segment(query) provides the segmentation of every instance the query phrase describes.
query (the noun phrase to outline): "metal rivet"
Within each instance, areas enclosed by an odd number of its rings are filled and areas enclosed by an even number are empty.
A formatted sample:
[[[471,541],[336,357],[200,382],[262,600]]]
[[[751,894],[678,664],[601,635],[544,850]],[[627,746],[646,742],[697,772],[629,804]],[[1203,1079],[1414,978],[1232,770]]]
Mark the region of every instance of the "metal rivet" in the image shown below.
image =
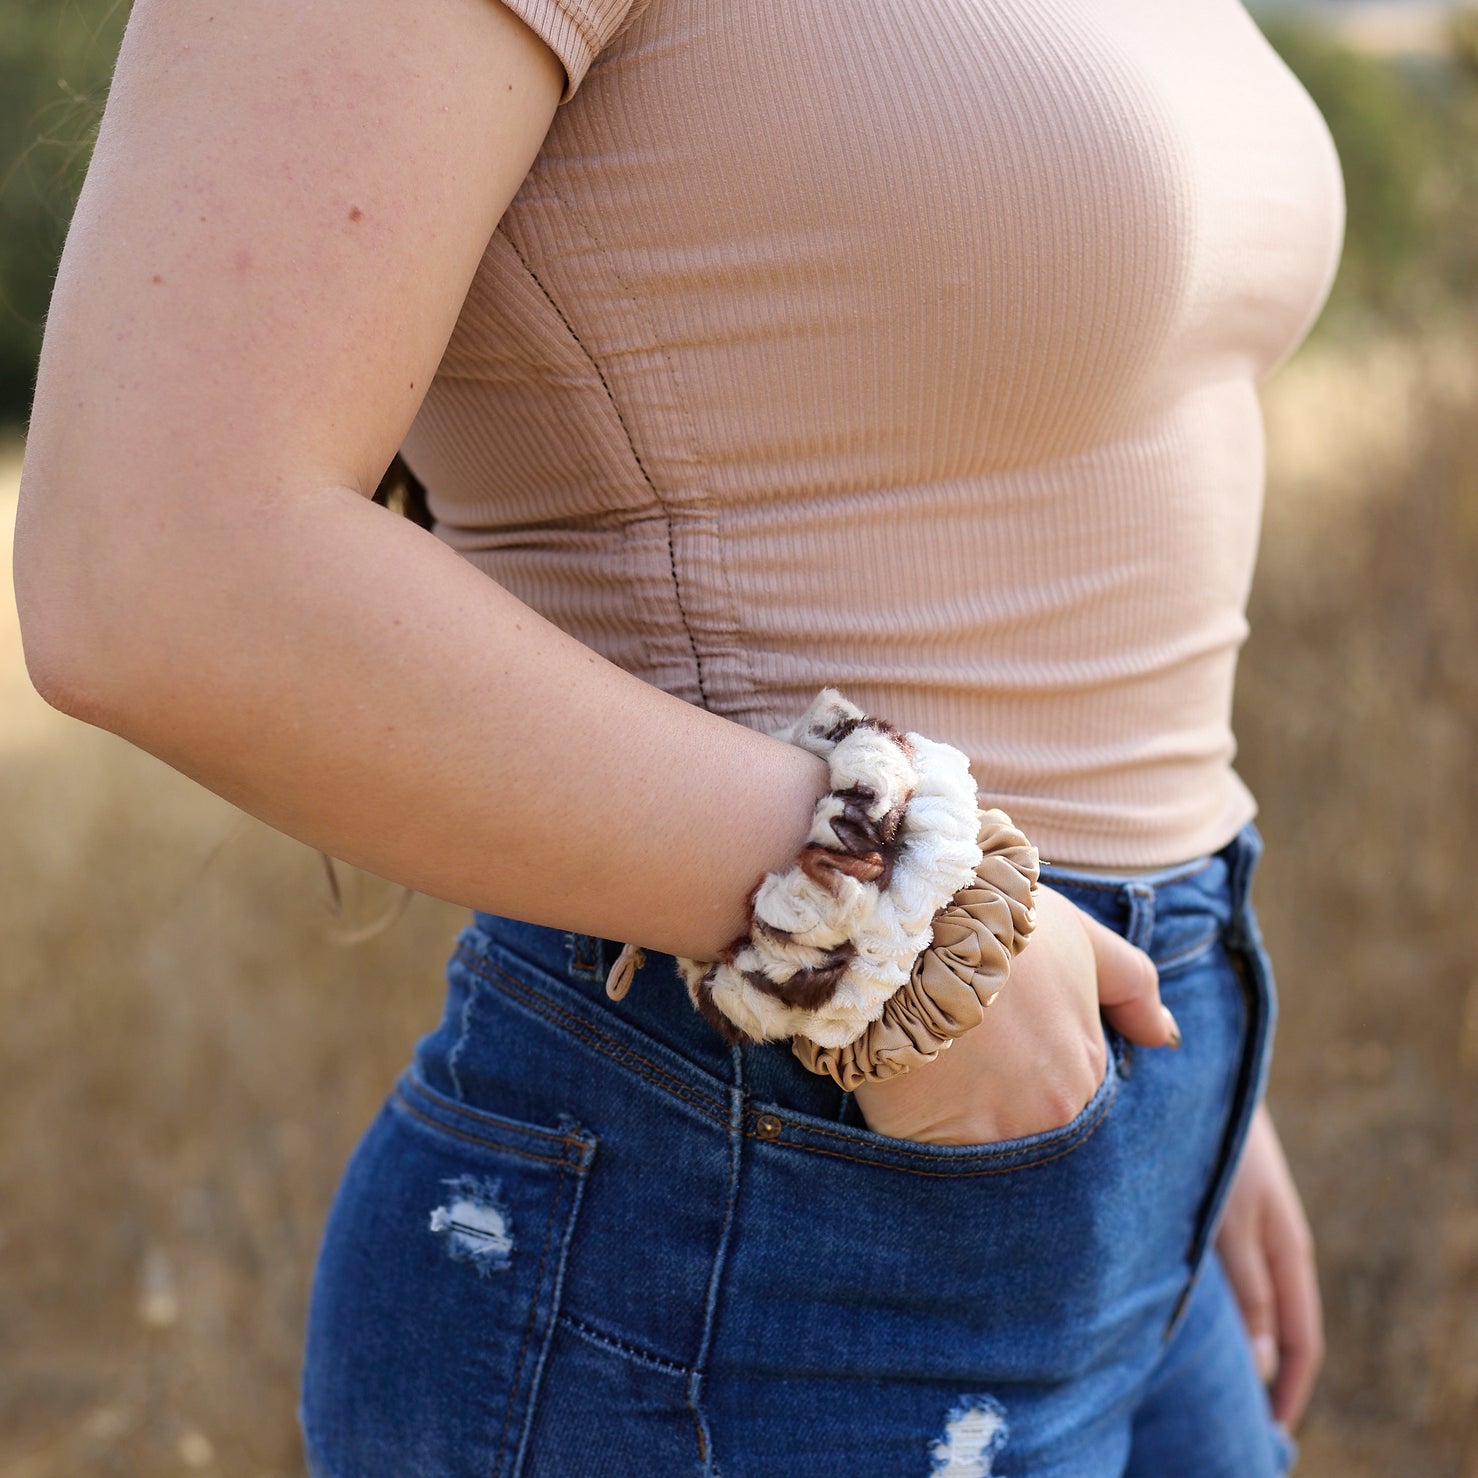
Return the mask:
[[[780,1136],[782,1129],[782,1122],[777,1116],[769,1114],[762,1114],[757,1118],[755,1130],[758,1137],[768,1140],[775,1140]]]

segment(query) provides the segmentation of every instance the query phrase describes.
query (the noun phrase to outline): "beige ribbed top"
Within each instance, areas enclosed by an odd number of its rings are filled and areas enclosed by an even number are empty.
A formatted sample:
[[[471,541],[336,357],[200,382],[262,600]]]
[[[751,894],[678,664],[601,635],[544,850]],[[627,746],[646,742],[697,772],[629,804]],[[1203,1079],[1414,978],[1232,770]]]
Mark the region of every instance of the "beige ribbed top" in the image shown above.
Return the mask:
[[[870,711],[966,750],[985,803],[1003,806],[1052,860],[1105,867],[1169,864],[1222,846],[1256,808],[1232,766],[1231,693],[1260,521],[1264,446],[1253,382],[1293,351],[1323,302],[1337,261],[1344,211],[1337,160],[1318,112],[1234,0],[507,0],[564,60],[569,82],[544,147],[489,246],[404,453],[427,487],[440,536],[516,594],[595,649],[648,681],[751,727],[777,729],[829,683]]]

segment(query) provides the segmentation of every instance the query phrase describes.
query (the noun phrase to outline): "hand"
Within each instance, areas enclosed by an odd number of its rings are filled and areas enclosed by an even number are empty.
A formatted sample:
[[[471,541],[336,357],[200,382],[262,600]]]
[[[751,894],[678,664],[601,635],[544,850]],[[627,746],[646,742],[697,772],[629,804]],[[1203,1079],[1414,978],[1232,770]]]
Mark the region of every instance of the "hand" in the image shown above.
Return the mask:
[[[1230,1192],[1216,1245],[1243,1315],[1260,1375],[1269,1385],[1274,1417],[1291,1431],[1302,1417],[1324,1355],[1322,1318],[1312,1234],[1267,1107],[1259,1104]]]
[[[1107,1051],[1099,1008],[1119,1033],[1147,1047],[1179,1042],[1173,1019],[1160,1002],[1157,973],[1149,957],[1048,887],[1038,888],[1036,927],[1027,946],[1014,962],[1007,984],[980,1024],[953,1041],[937,1060],[886,1082],[861,1084],[855,1094],[868,1127],[887,1136],[937,1144],[987,1143],[1026,1136],[1065,1125],[1087,1104],[1104,1076]]]

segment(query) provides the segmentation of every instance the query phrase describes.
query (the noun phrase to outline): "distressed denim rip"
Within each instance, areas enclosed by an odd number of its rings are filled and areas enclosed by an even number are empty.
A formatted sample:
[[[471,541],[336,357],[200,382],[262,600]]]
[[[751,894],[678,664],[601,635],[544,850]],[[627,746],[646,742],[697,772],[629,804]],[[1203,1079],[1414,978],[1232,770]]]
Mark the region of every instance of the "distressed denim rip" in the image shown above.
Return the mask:
[[[1271,1478],[1288,1470],[1294,1448],[1272,1419],[1211,1240],[1268,1066],[1276,990],[1248,893],[1261,842],[1251,822],[1221,851],[1157,873],[1116,879],[1045,866],[1042,879],[1152,956],[1185,1040],[1181,1051],[1137,1049],[1106,1026],[1107,1070],[1091,1101],[1064,1127],[1018,1140],[967,1146],[927,1146],[870,1133],[850,1095],[804,1069],[784,1043],[728,1048],[693,1013],[668,956],[650,955],[624,1002],[609,1002],[602,985],[619,944],[477,914],[449,961],[447,1006],[354,1153],[326,1226],[311,1306],[301,1416],[315,1478],[882,1478],[1017,1478]]]

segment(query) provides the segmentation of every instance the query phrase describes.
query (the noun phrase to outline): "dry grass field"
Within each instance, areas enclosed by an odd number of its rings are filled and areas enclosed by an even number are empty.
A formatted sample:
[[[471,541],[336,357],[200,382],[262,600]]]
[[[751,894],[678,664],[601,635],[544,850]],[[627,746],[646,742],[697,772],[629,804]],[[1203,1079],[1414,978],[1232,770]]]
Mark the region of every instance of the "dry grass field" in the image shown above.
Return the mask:
[[[362,875],[348,878],[346,918],[333,919],[317,855],[265,829],[126,744],[48,711],[26,684],[10,599],[0,599],[0,1261],[0,1478],[199,1473],[257,1478],[302,1473],[293,1415],[300,1332],[315,1240],[341,1163],[415,1039],[438,1015],[441,960],[462,913],[419,898],[390,931],[361,944],[342,937],[395,901],[396,890]],[[1311,346],[1268,386],[1271,491],[1237,711],[1243,773],[1260,798],[1267,849],[1257,893],[1284,1000],[1271,1096],[1321,1243],[1331,1353],[1303,1438],[1302,1478],[1478,1478],[1478,909],[1472,900],[1478,833],[1478,376],[1471,325],[1423,340]],[[0,472],[0,522],[9,544],[19,449]]]
[[[1329,1478],[1398,1473],[1416,1478],[1474,1478],[1478,1473],[1478,916],[1473,890],[1478,843],[1478,364],[1472,320],[1415,342],[1374,342],[1306,352],[1273,381],[1265,398],[1270,428],[1270,493],[1235,718],[1243,773],[1259,798],[1267,853],[1256,894],[1279,975],[1283,1012],[1270,1096],[1320,1241],[1330,1349],[1325,1376],[1307,1427],[1302,1475]]]

